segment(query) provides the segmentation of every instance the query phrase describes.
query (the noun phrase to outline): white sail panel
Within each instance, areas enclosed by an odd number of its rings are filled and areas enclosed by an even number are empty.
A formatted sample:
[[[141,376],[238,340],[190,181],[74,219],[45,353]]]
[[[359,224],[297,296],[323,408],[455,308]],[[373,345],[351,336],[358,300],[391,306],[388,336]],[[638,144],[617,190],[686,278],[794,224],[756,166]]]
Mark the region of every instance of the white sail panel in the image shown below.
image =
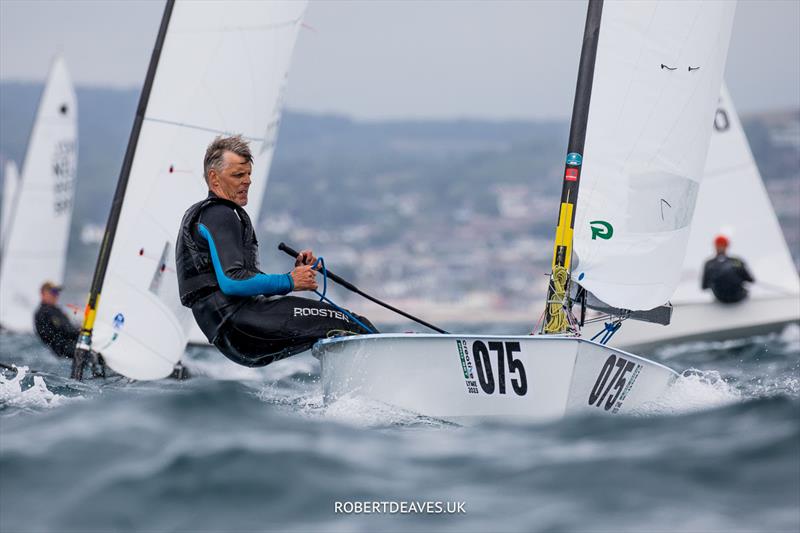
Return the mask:
[[[714,254],[713,241],[717,235],[725,235],[732,241],[728,252],[744,259],[757,282],[751,286],[750,299],[767,299],[789,295],[800,295],[800,281],[783,234],[757,167],[737,113],[726,87],[723,87],[713,123],[713,128],[706,166],[697,202],[680,281],[672,300],[675,304],[713,301],[711,291],[702,291],[700,287],[703,265]]]
[[[716,104],[719,95],[736,2],[680,1],[654,2],[606,2],[603,9],[575,223],[575,250],[579,263],[573,266],[573,278],[611,306],[635,310],[651,309],[667,302],[677,285],[707,151]]]
[[[49,280],[58,284],[63,282],[70,225],[72,216],[74,191],[77,165],[77,103],[75,93],[64,60],[58,56],[52,64],[35,119],[26,154],[15,202],[5,238],[0,269],[0,325],[13,331],[28,332],[33,331],[33,314],[40,300],[39,289],[44,281]]]
[[[239,133],[250,140],[254,159],[249,211],[254,216],[260,208],[276,137],[283,91],[294,45],[306,3],[288,0],[268,2],[176,2],[171,16],[140,135],[98,309],[93,344],[113,370],[134,379],[156,379],[168,376],[184,351],[193,317],[179,302],[174,253],[181,217],[188,207],[206,196],[207,188],[203,178],[203,158],[206,147],[217,135]]]
[[[4,179],[1,211],[2,220],[0,224],[0,254],[5,244],[6,235],[11,219],[11,214],[15,200],[15,196],[18,188],[19,175],[16,163],[12,160],[8,160],[5,165],[4,170]]]

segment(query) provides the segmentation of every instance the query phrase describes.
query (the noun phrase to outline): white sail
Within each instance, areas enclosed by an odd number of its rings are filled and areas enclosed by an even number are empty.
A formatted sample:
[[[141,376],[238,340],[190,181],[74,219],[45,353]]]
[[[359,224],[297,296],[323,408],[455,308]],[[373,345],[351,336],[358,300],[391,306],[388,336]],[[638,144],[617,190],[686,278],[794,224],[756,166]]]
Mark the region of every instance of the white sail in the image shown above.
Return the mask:
[[[179,1],[175,3],[150,94],[99,303],[93,345],[113,370],[134,379],[156,379],[168,376],[185,350],[188,329],[193,319],[189,310],[181,306],[178,296],[174,251],[182,213],[192,204],[206,197],[207,188],[203,178],[203,159],[206,146],[219,134],[240,133],[251,141],[254,160],[249,212],[259,212],[277,133],[282,96],[292,52],[306,3],[294,1],[250,2]]]
[[[668,301],[678,282],[707,151],[726,58],[736,2],[678,1],[654,2],[606,2],[603,9],[575,223],[575,250],[578,261],[573,264],[573,278],[611,306],[635,310],[651,309]]]
[[[703,180],[701,184],[680,281],[671,301],[675,307],[669,327],[628,320],[611,342],[616,346],[634,350],[649,349],[662,343],[741,337],[773,331],[787,323],[800,320],[800,280],[740,122],[727,89],[723,86],[716,114]],[[721,233],[732,239],[730,253],[744,259],[756,280],[747,299],[734,305],[718,304],[709,290],[702,291],[700,287],[703,264],[713,253],[712,240]]]
[[[16,163],[12,160],[8,160],[5,165],[4,170],[4,178],[2,204],[1,209],[2,222],[0,224],[0,254],[5,244],[6,235],[11,219],[11,212],[13,208],[16,192],[18,188],[19,175]]]
[[[674,304],[694,302],[709,302],[713,300],[711,291],[701,291],[700,284],[704,262],[714,254],[713,241],[717,235],[725,235],[731,242],[729,253],[744,259],[757,282],[750,289],[750,299],[766,299],[789,295],[800,296],[800,281],[783,234],[752,154],[739,118],[727,89],[723,87],[714,120],[714,126],[703,180],[698,198],[679,285],[672,300]]]
[[[77,160],[77,105],[75,93],[64,60],[58,56],[53,62],[38,109],[27,149],[15,202],[5,236],[0,269],[0,324],[7,329],[24,332],[33,330],[33,314],[39,302],[39,288],[44,281],[49,280],[58,284],[63,282],[69,231],[72,216]]]

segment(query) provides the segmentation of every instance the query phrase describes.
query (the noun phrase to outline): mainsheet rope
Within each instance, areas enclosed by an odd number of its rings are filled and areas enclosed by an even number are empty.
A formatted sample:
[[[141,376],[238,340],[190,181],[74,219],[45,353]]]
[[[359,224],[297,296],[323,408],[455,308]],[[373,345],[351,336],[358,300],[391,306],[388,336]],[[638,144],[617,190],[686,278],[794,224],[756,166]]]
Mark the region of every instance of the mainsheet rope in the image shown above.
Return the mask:
[[[312,266],[312,269],[316,269],[320,265],[323,278],[323,289],[322,293],[316,290],[313,291],[320,297],[320,302],[324,301],[347,316],[369,333],[377,333],[372,328],[368,327],[349,312],[338,305],[326,296],[327,288],[327,271],[325,265],[324,258],[320,256]]]

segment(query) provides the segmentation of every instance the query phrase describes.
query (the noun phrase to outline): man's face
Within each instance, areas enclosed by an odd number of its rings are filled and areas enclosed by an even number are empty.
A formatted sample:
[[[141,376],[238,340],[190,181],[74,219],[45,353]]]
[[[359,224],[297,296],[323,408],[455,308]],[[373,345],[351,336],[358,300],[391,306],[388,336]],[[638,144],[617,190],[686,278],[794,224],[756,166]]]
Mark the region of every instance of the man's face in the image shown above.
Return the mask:
[[[248,204],[248,191],[251,184],[250,178],[252,167],[244,158],[230,151],[226,151],[223,155],[223,165],[221,171],[210,169],[208,174],[210,190],[220,197],[232,201],[242,207]]]
[[[60,291],[53,289],[46,289],[41,291],[41,302],[51,305],[57,305],[58,300]]]

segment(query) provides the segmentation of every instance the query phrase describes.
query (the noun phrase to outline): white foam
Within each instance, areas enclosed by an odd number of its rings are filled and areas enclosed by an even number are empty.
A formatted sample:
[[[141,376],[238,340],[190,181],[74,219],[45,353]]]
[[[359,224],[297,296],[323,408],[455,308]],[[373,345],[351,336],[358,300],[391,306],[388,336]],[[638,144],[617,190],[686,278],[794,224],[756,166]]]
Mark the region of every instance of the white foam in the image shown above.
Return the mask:
[[[779,340],[784,346],[787,351],[796,352],[800,352],[800,325],[795,323],[791,323],[784,328],[779,337]]]
[[[31,387],[24,388],[22,381],[27,375],[29,370],[26,366],[19,367],[13,366],[17,371],[16,375],[9,379],[0,372],[0,404],[9,406],[30,408],[55,407],[61,405],[70,400],[70,398],[56,394],[48,389],[43,377],[34,374]]]
[[[317,416],[323,407],[322,393],[315,384],[309,389],[300,390],[293,388],[282,387],[273,382],[265,385],[257,392],[256,396],[263,402],[279,405],[290,406],[299,410],[299,413],[308,416]]]
[[[689,369],[684,372],[662,396],[655,400],[644,404],[636,410],[634,414],[641,415],[669,415],[680,414],[712,409],[736,403],[746,398],[729,383],[725,381],[717,371],[703,371],[695,369]]]
[[[353,397],[346,395],[327,405],[323,411],[325,418],[357,427],[416,426],[422,425],[431,426],[444,426],[448,422],[428,417],[387,404],[362,397]]]

